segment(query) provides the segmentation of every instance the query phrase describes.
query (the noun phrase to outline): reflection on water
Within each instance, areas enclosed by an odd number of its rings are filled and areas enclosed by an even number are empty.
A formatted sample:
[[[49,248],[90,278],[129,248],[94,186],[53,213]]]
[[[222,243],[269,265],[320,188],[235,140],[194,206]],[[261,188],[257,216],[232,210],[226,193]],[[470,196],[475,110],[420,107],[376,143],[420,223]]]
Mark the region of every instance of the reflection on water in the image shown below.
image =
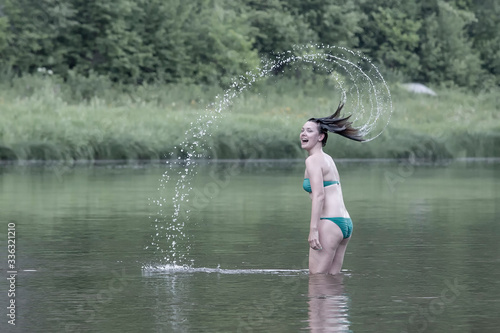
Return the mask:
[[[308,313],[309,317],[308,322],[308,328],[311,333],[324,332],[349,332],[349,327],[350,323],[348,317],[349,306],[348,308],[349,299],[345,292],[343,282],[344,272],[335,276],[322,274],[311,275],[309,278],[308,301],[309,308]]]

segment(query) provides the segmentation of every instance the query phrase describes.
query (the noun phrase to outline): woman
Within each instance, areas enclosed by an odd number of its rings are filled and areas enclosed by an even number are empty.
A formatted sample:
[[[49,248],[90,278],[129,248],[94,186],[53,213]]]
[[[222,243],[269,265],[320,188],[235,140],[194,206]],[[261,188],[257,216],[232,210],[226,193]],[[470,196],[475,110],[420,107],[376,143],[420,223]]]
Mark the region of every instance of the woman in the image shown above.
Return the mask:
[[[309,238],[309,274],[336,274],[340,272],[342,266],[346,248],[351,236],[353,228],[352,222],[344,204],[338,172],[333,160],[328,154],[324,153],[322,148],[326,145],[329,131],[357,141],[363,141],[361,134],[348,122],[349,116],[343,118],[339,116],[343,105],[341,103],[335,113],[329,117],[321,118],[311,118],[303,126],[300,133],[301,147],[309,153],[305,161],[306,167],[303,188],[310,193],[312,203]]]

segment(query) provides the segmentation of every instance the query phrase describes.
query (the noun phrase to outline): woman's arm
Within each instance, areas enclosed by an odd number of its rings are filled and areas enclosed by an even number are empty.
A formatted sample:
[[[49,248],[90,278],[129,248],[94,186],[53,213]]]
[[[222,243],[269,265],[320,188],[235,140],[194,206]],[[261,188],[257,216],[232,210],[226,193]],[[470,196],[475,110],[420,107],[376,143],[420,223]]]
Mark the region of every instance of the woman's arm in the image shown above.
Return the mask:
[[[312,194],[312,202],[310,226],[309,243],[311,248],[318,250],[322,248],[319,239],[318,225],[321,215],[323,208],[325,196],[323,184],[323,175],[321,165],[315,156],[311,156],[306,159],[306,168],[309,178],[311,186]]]

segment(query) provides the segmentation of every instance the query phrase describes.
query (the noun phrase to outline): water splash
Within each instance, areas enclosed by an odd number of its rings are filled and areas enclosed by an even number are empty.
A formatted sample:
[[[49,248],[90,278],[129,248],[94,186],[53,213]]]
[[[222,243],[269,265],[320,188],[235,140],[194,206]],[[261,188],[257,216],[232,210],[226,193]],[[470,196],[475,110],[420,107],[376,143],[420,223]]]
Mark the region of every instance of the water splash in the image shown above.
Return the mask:
[[[226,269],[220,268],[220,264],[217,268],[212,268],[202,267],[196,268],[188,266],[170,265],[161,265],[157,266],[149,265],[148,266],[144,266],[142,270],[144,275],[163,274],[171,274],[194,273],[214,273],[228,275],[237,275],[260,274],[265,274],[285,276],[292,276],[309,274],[308,269]]]
[[[210,147],[207,146],[207,138],[211,136],[211,131],[238,97],[256,83],[271,77],[285,68],[308,64],[327,75],[335,84],[330,99],[344,102],[346,111],[352,115],[353,126],[358,128],[367,141],[373,140],[383,132],[389,122],[392,111],[392,102],[389,88],[375,65],[361,53],[341,47],[320,45],[307,45],[305,46],[296,46],[293,50],[277,54],[274,59],[263,61],[261,67],[241,75],[233,80],[229,88],[212,103],[207,106],[204,113],[191,123],[185,134],[185,139],[170,155],[170,159],[167,163],[167,169],[160,180],[159,188],[160,198],[151,202],[159,208],[156,216],[152,217],[154,229],[151,244],[155,253],[160,255],[163,262],[176,267],[192,267],[192,262],[188,263],[191,241],[185,227],[189,220],[189,215],[193,208],[189,200],[189,193],[192,189],[191,181],[197,173],[197,160],[209,157]],[[175,178],[175,185],[170,181]],[[167,193],[170,189],[174,193]]]
[[[294,65],[298,63],[307,63],[313,65],[315,70],[321,70],[335,82],[330,99],[345,102],[344,112],[352,115],[353,126],[359,128],[367,143],[379,136],[388,125],[392,112],[392,101],[389,88],[383,77],[371,60],[358,51],[354,51],[343,47],[319,45],[296,46],[292,51],[284,52],[276,56],[275,60],[267,64],[266,75],[286,65]]]

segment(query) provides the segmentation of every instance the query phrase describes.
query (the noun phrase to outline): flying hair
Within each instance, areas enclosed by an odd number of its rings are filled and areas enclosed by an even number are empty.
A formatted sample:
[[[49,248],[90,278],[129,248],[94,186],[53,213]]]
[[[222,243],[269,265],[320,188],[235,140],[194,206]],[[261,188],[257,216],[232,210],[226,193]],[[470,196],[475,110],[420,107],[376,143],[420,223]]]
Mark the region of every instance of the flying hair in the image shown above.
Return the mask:
[[[341,101],[336,111],[332,115],[328,117],[318,118],[311,118],[307,121],[312,121],[317,123],[321,134],[322,133],[326,135],[322,141],[322,145],[325,146],[327,141],[328,136],[328,132],[335,133],[355,141],[361,142],[365,140],[359,130],[359,129],[352,127],[352,122],[348,121],[351,116],[343,117],[340,116],[340,113],[344,105]]]

